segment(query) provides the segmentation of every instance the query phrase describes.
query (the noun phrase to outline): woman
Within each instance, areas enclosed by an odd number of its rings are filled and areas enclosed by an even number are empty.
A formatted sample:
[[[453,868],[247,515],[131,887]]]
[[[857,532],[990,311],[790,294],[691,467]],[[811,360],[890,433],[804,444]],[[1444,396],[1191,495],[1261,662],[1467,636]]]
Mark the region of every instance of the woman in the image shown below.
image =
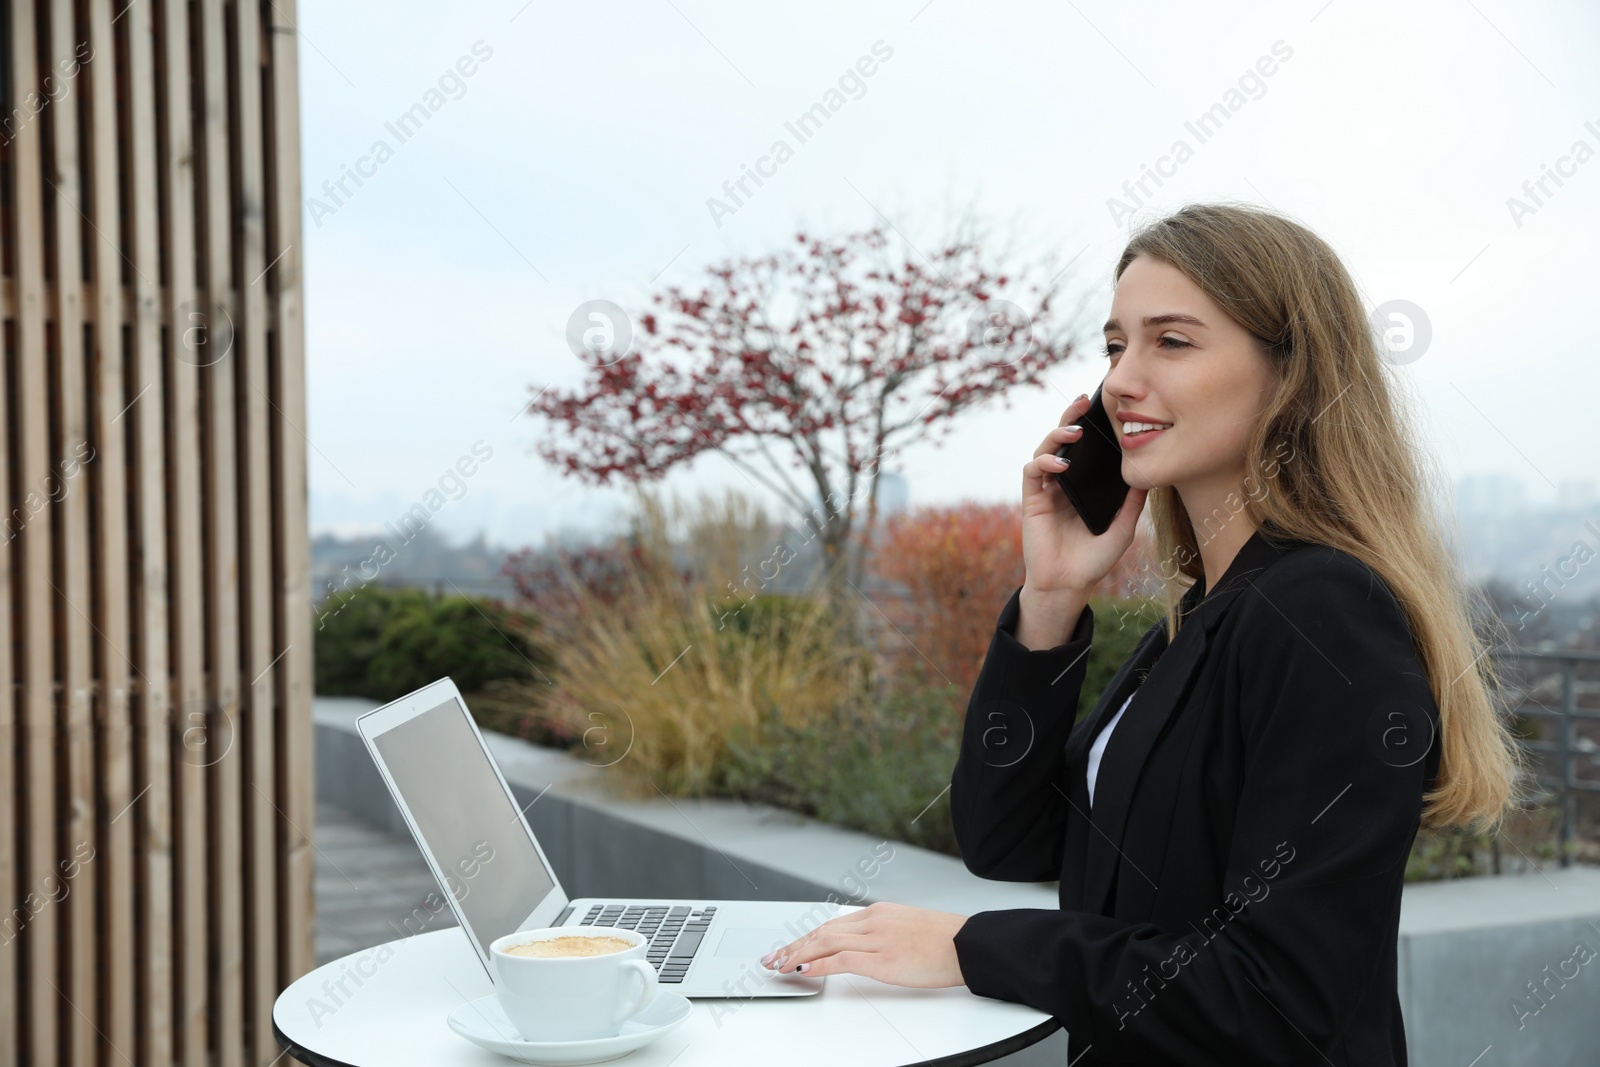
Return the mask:
[[[1123,445],[1122,476],[1132,488],[1112,527],[1092,536],[1056,484],[1059,446],[1076,439],[1088,397],[1075,399],[1023,469],[1025,581],[1004,607],[970,704],[950,791],[954,828],[967,868],[982,877],[1012,881],[1060,880],[1060,909],[1010,909],[966,916],[880,902],[827,923],[762,962],[811,975],[851,972],[910,987],[957,986],[1052,1013],[1068,1031],[1073,1064],[1406,1064],[1397,992],[1396,933],[1405,865],[1419,825],[1492,829],[1518,804],[1519,749],[1490,702],[1494,679],[1434,520],[1411,429],[1397,406],[1357,289],[1330,246],[1298,224],[1267,212],[1229,205],[1191,205],[1137,233],[1119,260],[1102,397]],[[1147,496],[1166,590],[1166,617],[1149,630],[1091,711],[1075,724],[1095,620],[1087,595],[1127,551]]]

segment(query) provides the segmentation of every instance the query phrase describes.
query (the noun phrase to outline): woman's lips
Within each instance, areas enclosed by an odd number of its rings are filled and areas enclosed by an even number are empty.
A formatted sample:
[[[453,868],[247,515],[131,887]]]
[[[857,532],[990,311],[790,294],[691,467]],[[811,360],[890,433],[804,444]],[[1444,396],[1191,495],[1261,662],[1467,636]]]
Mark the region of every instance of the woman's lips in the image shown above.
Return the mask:
[[[1149,431],[1131,435],[1124,433],[1122,443],[1124,448],[1136,448],[1141,447],[1166,433],[1172,427],[1168,427],[1159,430]]]

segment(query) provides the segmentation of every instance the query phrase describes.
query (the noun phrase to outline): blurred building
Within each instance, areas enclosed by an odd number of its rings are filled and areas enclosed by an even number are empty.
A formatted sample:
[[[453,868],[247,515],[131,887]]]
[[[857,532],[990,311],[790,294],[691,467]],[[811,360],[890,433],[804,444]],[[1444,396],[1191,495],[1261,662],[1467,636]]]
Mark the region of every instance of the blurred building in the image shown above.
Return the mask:
[[[909,506],[909,484],[904,475],[896,472],[882,471],[879,478],[878,491],[879,512],[881,517],[906,511]]]
[[[1526,486],[1521,480],[1507,475],[1495,473],[1465,476],[1456,485],[1456,506],[1460,515],[1466,516],[1503,513],[1525,508],[1527,503]]]
[[[1557,505],[1562,510],[1589,510],[1594,508],[1600,497],[1596,490],[1596,482],[1592,479],[1567,479],[1559,483],[1557,490]]]

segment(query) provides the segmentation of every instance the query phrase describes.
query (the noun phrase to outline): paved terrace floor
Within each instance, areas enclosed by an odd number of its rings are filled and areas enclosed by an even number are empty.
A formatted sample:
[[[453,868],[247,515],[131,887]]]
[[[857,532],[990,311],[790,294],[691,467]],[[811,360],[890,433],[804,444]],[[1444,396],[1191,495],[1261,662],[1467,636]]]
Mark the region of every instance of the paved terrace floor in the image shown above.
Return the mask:
[[[318,966],[340,957],[415,932],[457,926],[450,908],[441,906],[435,915],[423,904],[429,894],[438,894],[437,885],[414,840],[372,828],[367,822],[334,805],[319,802],[316,816],[315,917],[315,952]],[[410,928],[403,924],[410,917]]]

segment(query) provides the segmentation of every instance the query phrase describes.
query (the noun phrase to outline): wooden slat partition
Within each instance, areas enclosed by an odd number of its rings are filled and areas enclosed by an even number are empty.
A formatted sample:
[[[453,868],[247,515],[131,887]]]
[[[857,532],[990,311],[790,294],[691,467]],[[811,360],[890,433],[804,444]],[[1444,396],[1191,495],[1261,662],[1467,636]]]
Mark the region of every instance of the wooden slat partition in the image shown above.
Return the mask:
[[[257,991],[271,989],[278,967],[278,814],[271,800],[276,780],[276,721],[273,711],[279,691],[271,669],[276,657],[272,536],[274,494],[271,482],[267,339],[266,222],[262,80],[265,35],[260,9],[236,9],[232,57],[236,116],[234,130],[238,172],[234,210],[238,239],[234,251],[239,298],[235,301],[236,403],[238,414],[241,598],[242,703],[238,737],[244,759],[246,784],[242,790],[246,848],[247,1024],[264,1048],[271,1046],[270,998]]]
[[[276,620],[280,705],[309,709],[313,693],[311,573],[306,469],[308,443],[303,431],[306,410],[302,270],[298,68],[296,0],[271,0],[270,85],[264,143],[275,164],[264,171],[270,183],[266,229],[271,266],[262,280],[270,295],[268,351],[273,353],[274,397],[271,423],[276,458],[273,544],[277,567],[275,598],[283,604]],[[281,822],[279,834],[283,867],[279,876],[280,969],[302,975],[314,966],[314,930],[295,917],[313,914],[314,845],[309,835],[314,827],[314,792],[295,783],[308,774],[313,725],[308,714],[278,716],[277,751],[291,757],[307,756],[297,764],[277,761]]]
[[[68,981],[59,992],[68,999],[67,1012],[57,1003],[66,1060],[76,1067],[93,1067],[98,1053],[95,908],[97,871],[91,860],[95,831],[94,747],[90,717],[88,527],[84,493],[71,491],[88,448],[83,327],[82,185],[78,135],[81,94],[61,99],[44,130],[50,132],[44,195],[54,198],[53,225],[45,240],[52,260],[46,273],[54,284],[52,356],[57,426],[51,440],[51,484],[60,494],[51,511],[53,540],[57,551],[55,593],[57,648],[61,659],[56,668],[58,712],[64,720],[59,749],[65,811],[58,815],[54,853],[70,865],[56,876],[72,876],[62,918],[66,927],[61,946]],[[57,73],[77,66],[74,50],[81,35],[73,5],[53,2],[48,9],[48,68]]]
[[[19,694],[15,639],[21,624],[16,610],[23,587],[16,577],[21,563],[16,544],[10,507],[16,482],[13,472],[17,452],[14,423],[7,419],[0,427],[0,501],[5,517],[0,529],[0,588],[4,588],[6,609],[0,613],[0,743],[0,797],[13,809],[21,781],[18,755],[26,747]],[[16,1067],[21,1061],[21,1014],[24,1003],[19,986],[22,959],[18,918],[8,898],[0,915],[0,1027],[18,1036],[0,1043],[0,1067]],[[20,357],[17,327],[18,299],[16,283],[7,275],[0,286],[3,296],[0,344],[4,349],[4,367],[0,377],[0,413],[16,409],[16,385],[12,370]],[[20,861],[19,815],[9,809],[0,815],[0,890],[14,898],[24,866]],[[0,275],[15,271],[16,222],[0,210]],[[6,128],[7,143],[0,164],[8,171],[16,131]],[[15,34],[12,11],[0,6],[0,17],[8,34]],[[8,89],[0,103],[7,103],[15,93]]]
[[[173,763],[175,896],[174,914],[197,935],[176,937],[177,986],[175,996],[180,1062],[187,1067],[204,1067],[209,1046],[207,968],[208,901],[205,883],[205,764],[208,715],[203,679],[200,608],[200,527],[198,471],[198,385],[195,363],[203,356],[206,326],[196,304],[195,159],[190,94],[188,3],[184,0],[152,0],[157,14],[158,94],[158,163],[162,176],[162,232],[165,327],[163,368],[170,393],[166,429],[169,609],[180,743]]]
[[[126,440],[121,401],[125,394],[124,274],[129,273],[121,242],[120,204],[122,161],[119,155],[117,56],[112,0],[89,0],[84,69],[78,95],[87,100],[88,195],[84,211],[93,239],[87,244],[94,299],[89,303],[91,324],[93,455],[87,460],[87,495],[93,499],[93,552],[96,698],[101,816],[95,860],[104,891],[100,972],[102,1037],[111,1050],[136,1050],[135,1007],[137,980],[133,893],[113,888],[134,885],[134,829],[138,821],[128,813],[135,798],[130,607]]]
[[[173,892],[171,766],[171,734],[177,729],[170,697],[166,529],[163,425],[166,393],[163,371],[157,136],[153,13],[149,4],[139,2],[120,13],[128,73],[119,80],[125,94],[129,221],[125,228],[134,293],[133,320],[126,332],[131,379],[125,389],[124,418],[130,422],[129,495],[133,511],[130,524],[130,590],[134,611],[132,654],[138,683],[135,695],[135,782],[140,791],[128,816],[135,820],[138,954],[142,967],[137,1015],[138,1062],[175,1063],[173,978],[177,965],[172,948]]]
[[[12,655],[17,584],[13,580],[14,553],[8,528],[6,536],[0,539],[0,585],[6,592],[7,610],[0,615],[0,688],[0,739],[5,742],[4,758],[0,760],[0,796],[14,798],[17,794],[17,754],[22,748],[23,731],[20,727]],[[0,1025],[16,1028],[20,1025],[18,980],[20,971],[19,931],[15,913],[9,910],[0,920]],[[0,820],[0,885],[11,891],[19,884],[15,814],[8,814]],[[0,495],[9,503],[12,479],[10,473],[15,450],[8,425],[0,435]],[[0,1066],[16,1067],[21,1040],[0,1043]],[[0,407],[11,410],[15,394],[9,373],[0,374]],[[15,340],[8,323],[5,350],[7,370],[13,362]]]
[[[52,566],[49,519],[40,496],[50,467],[44,293],[44,215],[42,193],[42,123],[25,123],[12,140],[12,225],[15,241],[11,260],[16,284],[15,352],[8,355],[8,373],[15,369],[14,423],[16,494],[6,512],[17,520],[15,543],[22,559],[14,610],[21,638],[13,652],[20,685],[22,741],[19,751],[18,858],[23,870],[13,898],[22,901],[24,926],[18,939],[22,957],[19,982],[25,997],[16,1030],[31,1045],[56,1050],[59,994],[55,985],[59,911],[53,906],[54,886],[46,883],[55,864],[55,719]],[[28,48],[13,47],[10,66],[16,86],[38,84],[35,11],[29,0],[10,0],[10,29],[13,42],[27,42]]]
[[[312,966],[311,644],[294,6],[281,0],[0,0],[0,306],[6,361],[0,380],[0,579],[9,607],[0,617],[0,1065],[269,1066],[280,1059],[270,1017],[277,992]]]
[[[241,773],[244,751],[235,751],[239,716],[240,626],[234,404],[232,244],[228,69],[229,57],[224,0],[203,0],[197,5],[203,98],[199,126],[203,142],[200,222],[204,296],[195,362],[203,390],[204,541],[207,662],[210,668],[206,703],[210,717],[200,766],[209,768],[212,941],[216,1028],[219,1034],[243,1034],[244,962]],[[245,1049],[242,1041],[217,1042],[219,1067],[240,1067]]]

